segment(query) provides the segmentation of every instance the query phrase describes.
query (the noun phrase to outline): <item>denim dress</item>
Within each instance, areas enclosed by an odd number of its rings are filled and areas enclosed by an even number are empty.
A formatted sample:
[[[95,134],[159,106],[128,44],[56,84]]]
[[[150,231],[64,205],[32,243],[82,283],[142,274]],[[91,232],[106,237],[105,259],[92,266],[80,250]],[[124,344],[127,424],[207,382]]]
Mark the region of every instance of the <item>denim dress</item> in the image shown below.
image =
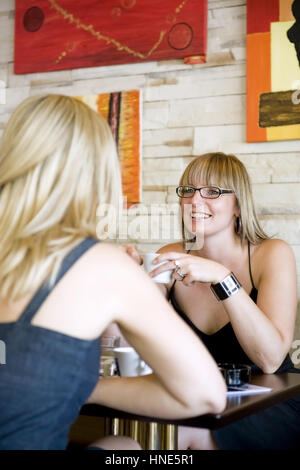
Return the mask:
[[[46,281],[36,293],[16,322],[0,323],[0,338],[6,345],[6,363],[0,365],[0,449],[23,450],[27,449],[46,450],[59,450],[67,448],[70,427],[77,417],[81,408],[93,390],[99,378],[100,339],[84,340],[31,324],[31,320],[54,287],[77,260],[98,241],[88,237],[73,249],[65,258],[54,284],[50,287]]]

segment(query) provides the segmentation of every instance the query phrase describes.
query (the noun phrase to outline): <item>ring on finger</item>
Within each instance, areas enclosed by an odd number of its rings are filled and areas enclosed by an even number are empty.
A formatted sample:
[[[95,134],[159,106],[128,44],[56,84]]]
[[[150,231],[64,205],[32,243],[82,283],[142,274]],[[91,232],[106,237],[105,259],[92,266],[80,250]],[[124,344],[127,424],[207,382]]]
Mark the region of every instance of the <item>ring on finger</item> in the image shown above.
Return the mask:
[[[175,271],[180,277],[182,281],[182,279],[185,279],[183,278],[187,275],[185,274],[184,274],[180,271],[180,267],[178,266]]]

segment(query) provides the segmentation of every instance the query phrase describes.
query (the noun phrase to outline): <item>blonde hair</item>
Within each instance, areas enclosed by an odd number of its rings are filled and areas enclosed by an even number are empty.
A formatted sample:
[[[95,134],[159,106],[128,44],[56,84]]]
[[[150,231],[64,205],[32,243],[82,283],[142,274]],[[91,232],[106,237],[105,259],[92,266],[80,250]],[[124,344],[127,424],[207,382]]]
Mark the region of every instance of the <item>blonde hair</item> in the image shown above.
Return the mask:
[[[80,239],[90,236],[96,238],[96,212],[99,204],[117,204],[121,195],[120,175],[115,144],[108,125],[100,116],[85,104],[74,98],[60,95],[47,95],[28,98],[14,111],[3,133],[0,149],[0,297],[9,301],[13,301],[38,288],[42,280],[52,273],[57,271],[64,256]]]
[[[269,238],[260,226],[255,209],[249,176],[245,167],[236,156],[220,152],[204,154],[192,160],[185,170],[180,180],[180,185],[192,185],[196,187],[201,184],[217,186],[226,189],[232,189],[234,190],[240,212],[240,220],[239,227],[234,228],[241,241],[247,240],[251,243],[258,244],[264,240]]]

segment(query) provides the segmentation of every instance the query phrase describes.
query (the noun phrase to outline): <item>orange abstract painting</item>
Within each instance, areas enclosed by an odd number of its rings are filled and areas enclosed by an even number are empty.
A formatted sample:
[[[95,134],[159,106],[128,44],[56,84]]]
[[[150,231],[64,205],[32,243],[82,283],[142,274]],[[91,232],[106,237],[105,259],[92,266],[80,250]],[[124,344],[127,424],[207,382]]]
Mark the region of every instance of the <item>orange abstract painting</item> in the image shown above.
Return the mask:
[[[110,125],[114,137],[116,141],[120,163],[122,182],[123,195],[127,198],[127,204],[130,205],[141,201],[141,178],[140,174],[141,170],[141,112],[140,91],[138,90],[82,96],[77,98],[83,101],[105,118]]]
[[[300,31],[295,14],[295,8],[296,2],[292,0],[248,0],[247,5],[247,142],[257,142],[296,139],[300,139],[300,107],[297,101],[293,99],[294,93],[300,89],[300,38],[297,42],[295,31]]]

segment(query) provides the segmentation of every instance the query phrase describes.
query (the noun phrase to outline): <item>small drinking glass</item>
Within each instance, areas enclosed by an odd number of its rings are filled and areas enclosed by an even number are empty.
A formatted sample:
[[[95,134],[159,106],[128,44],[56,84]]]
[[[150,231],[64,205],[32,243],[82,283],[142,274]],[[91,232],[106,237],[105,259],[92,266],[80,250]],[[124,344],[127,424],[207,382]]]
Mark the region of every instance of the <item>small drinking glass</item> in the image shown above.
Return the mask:
[[[104,350],[110,350],[120,346],[120,336],[101,336],[101,349]]]
[[[100,376],[110,376],[119,375],[117,363],[114,352],[114,349],[120,345],[120,336],[101,336],[101,351],[100,368],[99,372]]]
[[[244,384],[249,382],[251,377],[251,367],[245,364],[225,363],[219,363],[218,366],[224,378],[227,385],[230,386],[240,386]]]

